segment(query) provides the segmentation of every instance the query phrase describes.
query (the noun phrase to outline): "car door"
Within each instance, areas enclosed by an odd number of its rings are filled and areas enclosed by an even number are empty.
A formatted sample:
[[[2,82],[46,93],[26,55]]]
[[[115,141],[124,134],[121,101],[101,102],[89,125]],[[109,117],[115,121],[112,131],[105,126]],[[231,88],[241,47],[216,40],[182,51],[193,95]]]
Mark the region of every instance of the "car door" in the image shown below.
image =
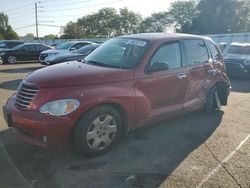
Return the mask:
[[[188,85],[185,97],[184,98],[184,111],[188,111],[200,108],[204,103],[206,101],[206,97],[208,90],[211,86],[213,84],[214,76],[214,66],[212,60],[210,58],[208,50],[203,40],[201,39],[186,39],[188,40],[183,40],[181,43],[183,47],[184,51],[184,62],[186,63],[187,67],[187,75]]]
[[[40,53],[43,51],[47,50],[48,48],[45,46],[41,44],[36,44],[35,47],[34,57],[37,62],[39,59]]]
[[[31,44],[25,46],[24,47],[21,51],[20,57],[20,61],[31,61],[35,60],[35,54],[36,50],[35,49],[35,45]]]
[[[136,78],[135,85],[136,91],[136,95],[139,96],[141,95],[145,97],[147,102],[149,103],[150,109],[148,113],[145,117],[140,117],[141,112],[147,110],[142,108],[137,102],[136,111],[138,119],[143,119],[142,121],[153,119],[162,116],[166,117],[166,115],[182,112],[183,108],[183,97],[185,96],[186,88],[186,68],[183,66],[181,49],[180,45],[178,41],[175,42],[167,43],[160,46],[154,53],[146,68],[146,72],[143,78]],[[162,69],[159,67],[163,66],[159,66],[158,70],[152,70],[156,63],[165,63],[168,65],[168,69],[164,68]],[[140,123],[138,123],[140,127]]]

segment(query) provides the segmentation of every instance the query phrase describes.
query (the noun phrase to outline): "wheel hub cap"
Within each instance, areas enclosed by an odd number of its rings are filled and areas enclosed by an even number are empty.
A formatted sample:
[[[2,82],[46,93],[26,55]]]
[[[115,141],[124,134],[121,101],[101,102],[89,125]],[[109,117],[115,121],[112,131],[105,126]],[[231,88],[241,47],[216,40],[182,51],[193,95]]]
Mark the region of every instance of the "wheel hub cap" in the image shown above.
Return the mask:
[[[117,130],[117,123],[114,117],[110,115],[100,115],[102,116],[98,116],[91,124],[88,129],[87,134],[87,143],[90,148],[94,150],[102,150],[109,146],[115,138]]]

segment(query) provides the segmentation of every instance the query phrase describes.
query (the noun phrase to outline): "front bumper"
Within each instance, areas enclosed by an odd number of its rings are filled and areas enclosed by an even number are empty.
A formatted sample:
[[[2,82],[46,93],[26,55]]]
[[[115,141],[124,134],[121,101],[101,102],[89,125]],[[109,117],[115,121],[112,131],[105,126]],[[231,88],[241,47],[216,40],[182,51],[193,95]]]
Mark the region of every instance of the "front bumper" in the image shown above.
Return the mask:
[[[67,144],[69,140],[71,130],[73,126],[73,121],[69,118],[62,117],[60,118],[51,116],[46,114],[42,114],[37,111],[19,109],[15,106],[14,101],[15,96],[12,96],[7,102],[5,107],[3,107],[5,119],[9,127],[13,127],[18,138],[26,142],[46,148],[50,149],[55,148],[61,148]]]

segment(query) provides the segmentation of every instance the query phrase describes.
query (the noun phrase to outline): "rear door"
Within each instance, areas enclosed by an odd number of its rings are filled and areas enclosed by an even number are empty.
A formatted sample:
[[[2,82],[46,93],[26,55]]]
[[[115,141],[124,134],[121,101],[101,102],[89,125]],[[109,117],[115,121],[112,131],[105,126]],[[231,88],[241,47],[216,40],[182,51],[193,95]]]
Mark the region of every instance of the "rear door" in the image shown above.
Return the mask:
[[[36,58],[34,59],[38,61],[39,59],[40,53],[43,51],[47,50],[49,48],[47,46],[40,44],[36,44],[35,47],[34,57],[35,56],[34,58]]]
[[[185,95],[186,89],[186,68],[183,66],[182,59],[180,43],[177,41],[175,42],[167,43],[160,46],[155,52],[147,66],[147,70],[144,77],[139,79],[136,79],[135,83],[135,87],[138,92],[137,95],[141,95],[140,92],[144,96],[149,104],[150,108],[148,115],[143,120],[149,120],[157,117],[162,115],[166,116],[174,113],[182,112],[183,108],[183,99]],[[154,66],[152,65],[159,62],[164,62],[168,64],[169,68],[168,70],[159,70],[151,72],[150,69]],[[147,109],[141,109],[138,103],[136,108],[137,114],[141,114],[141,112]]]
[[[197,109],[201,107],[204,104],[208,90],[211,86],[213,83],[215,71],[214,67],[213,62],[210,58],[208,50],[203,40],[201,39],[188,39],[182,41],[182,45],[184,50],[184,60],[187,66],[187,74],[188,84],[186,94],[184,98],[184,110],[187,111]]]

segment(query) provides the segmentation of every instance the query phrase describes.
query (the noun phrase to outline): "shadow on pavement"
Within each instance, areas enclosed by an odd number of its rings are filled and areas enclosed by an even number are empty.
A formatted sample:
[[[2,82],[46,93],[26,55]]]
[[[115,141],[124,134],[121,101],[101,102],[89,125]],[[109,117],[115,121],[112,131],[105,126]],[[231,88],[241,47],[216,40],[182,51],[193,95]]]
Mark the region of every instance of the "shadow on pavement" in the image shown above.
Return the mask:
[[[0,70],[0,72],[5,73],[25,73],[32,72],[41,68],[44,68],[42,66],[40,67],[25,67],[27,68],[23,67],[25,68],[20,68],[6,69]]]
[[[188,155],[207,140],[219,126],[224,113],[221,110],[211,114],[206,114],[200,111],[193,113],[159,123],[156,125],[135,131],[131,133],[109,152],[101,156],[94,158],[87,158],[76,155],[70,147],[63,151],[46,151],[22,142],[15,139],[14,135],[8,130],[0,132],[0,139],[14,162],[18,168],[27,179],[35,187],[100,187],[104,188],[115,187],[157,187],[171,174]]]
[[[0,83],[0,88],[2,89],[6,89],[15,91],[17,89],[19,85],[22,81],[22,79],[18,79],[16,80],[12,80]]]
[[[232,91],[234,92],[249,93],[250,93],[250,78],[231,78]]]

